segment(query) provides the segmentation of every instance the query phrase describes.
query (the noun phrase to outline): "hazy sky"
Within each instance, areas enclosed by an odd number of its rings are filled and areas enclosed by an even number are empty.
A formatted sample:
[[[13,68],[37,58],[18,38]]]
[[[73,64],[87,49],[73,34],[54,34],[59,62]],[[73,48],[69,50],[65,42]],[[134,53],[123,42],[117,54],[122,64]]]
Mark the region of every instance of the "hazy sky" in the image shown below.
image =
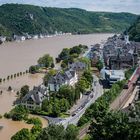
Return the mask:
[[[140,14],[140,0],[0,0],[0,4],[9,3],[22,3],[44,6],[59,7],[70,8],[68,7],[80,8],[92,11],[104,11],[121,12],[128,12]]]

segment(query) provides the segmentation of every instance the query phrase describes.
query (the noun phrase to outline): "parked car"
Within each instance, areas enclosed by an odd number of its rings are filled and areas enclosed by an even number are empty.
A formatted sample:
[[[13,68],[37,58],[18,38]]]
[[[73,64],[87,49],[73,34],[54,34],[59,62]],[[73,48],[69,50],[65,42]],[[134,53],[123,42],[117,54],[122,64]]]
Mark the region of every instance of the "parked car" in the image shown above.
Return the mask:
[[[84,94],[86,95],[90,95],[91,93],[91,91],[88,91]]]
[[[77,114],[75,113],[73,113],[72,116],[73,117]]]

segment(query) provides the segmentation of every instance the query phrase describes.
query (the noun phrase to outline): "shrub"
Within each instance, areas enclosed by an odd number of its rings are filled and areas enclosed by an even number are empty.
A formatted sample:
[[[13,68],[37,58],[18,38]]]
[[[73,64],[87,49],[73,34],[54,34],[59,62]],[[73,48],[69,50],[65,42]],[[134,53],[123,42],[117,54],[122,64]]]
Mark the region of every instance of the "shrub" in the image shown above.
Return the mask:
[[[39,118],[35,118],[33,117],[28,119],[27,118],[27,123],[30,124],[39,125],[37,126],[42,126],[42,123],[40,119]]]

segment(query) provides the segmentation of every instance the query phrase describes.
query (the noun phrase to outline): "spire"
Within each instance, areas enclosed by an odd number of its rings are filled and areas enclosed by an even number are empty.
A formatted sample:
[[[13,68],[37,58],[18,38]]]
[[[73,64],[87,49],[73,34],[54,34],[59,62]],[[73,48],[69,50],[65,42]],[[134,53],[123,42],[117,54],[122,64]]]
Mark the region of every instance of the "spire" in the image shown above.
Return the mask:
[[[128,32],[126,31],[125,30],[124,35],[125,44],[130,44]]]

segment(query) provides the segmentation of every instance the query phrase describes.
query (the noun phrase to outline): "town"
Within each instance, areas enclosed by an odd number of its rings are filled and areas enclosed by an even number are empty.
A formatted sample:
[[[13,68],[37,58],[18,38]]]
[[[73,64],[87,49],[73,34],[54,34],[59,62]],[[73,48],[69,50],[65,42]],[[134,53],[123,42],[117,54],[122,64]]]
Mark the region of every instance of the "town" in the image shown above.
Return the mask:
[[[127,108],[133,105],[140,97],[138,90],[139,83],[137,84],[140,75],[136,72],[139,71],[139,61],[140,43],[129,41],[129,37],[128,34],[124,34],[120,35],[115,35],[107,39],[108,40],[100,44],[96,44],[89,47],[84,45],[74,46],[73,48],[69,49],[64,48],[61,52],[56,59],[57,64],[54,64],[52,57],[47,54],[42,57],[38,59],[38,65],[32,66],[29,68],[29,72],[33,74],[42,72],[46,74],[43,81],[39,86],[36,86],[30,91],[28,85],[23,86],[18,94],[18,99],[13,103],[17,106],[22,106],[30,110],[30,113],[40,115],[49,120],[49,124],[62,124],[66,128],[70,124],[79,125],[82,116],[85,112],[97,99],[103,95],[105,90],[111,89],[114,84],[123,81],[123,88],[127,94],[122,98],[122,102],[118,104],[118,102],[114,103],[112,108],[122,108],[125,110],[124,106]],[[6,114],[5,117],[11,117],[15,120],[15,115]],[[130,100],[128,99],[133,98]]]
[[[41,34],[32,35],[34,34],[31,35],[27,33],[22,34],[24,35],[20,35],[12,34],[14,35],[10,37],[6,36],[0,36],[0,44],[4,43],[5,42],[9,42],[13,41],[11,42],[15,41],[18,42],[22,42],[26,40],[31,40],[31,39],[35,40],[40,39],[53,37],[57,36],[72,35],[72,33],[63,33],[61,30],[60,32],[56,31],[55,32],[54,34],[41,33],[43,34],[39,33]]]
[[[101,1],[91,0],[75,1],[71,0],[67,1],[37,1],[39,0],[17,2],[16,0],[8,1],[1,1],[0,4],[0,139],[5,140],[140,140],[140,21],[139,10],[140,2],[124,1]]]

